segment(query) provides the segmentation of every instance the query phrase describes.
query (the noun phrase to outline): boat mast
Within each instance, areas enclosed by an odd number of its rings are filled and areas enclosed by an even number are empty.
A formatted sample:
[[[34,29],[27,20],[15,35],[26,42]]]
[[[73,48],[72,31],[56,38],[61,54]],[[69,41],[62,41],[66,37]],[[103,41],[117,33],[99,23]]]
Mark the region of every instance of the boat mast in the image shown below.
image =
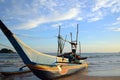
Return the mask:
[[[72,50],[74,46],[72,44],[73,40],[72,42],[72,33],[70,33],[71,39],[71,43],[70,41],[71,46],[71,50]]]
[[[76,47],[77,49],[78,37],[78,25],[77,23],[77,27],[76,38]]]
[[[57,55],[61,54],[60,53],[60,25],[59,28],[59,32],[57,37],[58,39],[58,46]]]
[[[76,54],[77,47],[78,37],[78,23],[77,25],[77,29],[76,36],[76,40],[74,42],[72,39],[72,33],[70,33],[71,39],[71,43],[70,41],[72,52],[75,56]]]
[[[59,30],[58,37],[58,48],[57,55],[62,54],[64,47],[67,36],[65,37],[65,41],[60,34],[61,28],[61,26],[59,26]]]

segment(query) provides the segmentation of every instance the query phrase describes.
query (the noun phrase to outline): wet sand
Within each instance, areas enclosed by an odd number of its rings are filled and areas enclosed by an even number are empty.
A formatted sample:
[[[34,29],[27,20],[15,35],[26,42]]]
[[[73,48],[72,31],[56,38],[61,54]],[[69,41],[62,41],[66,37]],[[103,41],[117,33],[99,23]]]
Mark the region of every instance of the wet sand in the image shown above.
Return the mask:
[[[78,72],[74,74],[67,76],[66,76],[59,78],[53,80],[120,80],[120,76],[90,76],[86,74],[86,71],[84,71],[80,72],[82,71]],[[20,74],[22,75],[16,75],[6,76],[0,75],[0,80],[42,80],[38,78],[34,75],[34,74],[30,72],[31,73]]]
[[[85,69],[84,71],[80,71],[74,74],[67,76],[56,79],[54,80],[120,80],[120,76],[89,76],[87,71]]]
[[[65,77],[57,79],[55,80],[120,80],[120,76],[102,76],[104,77],[100,76],[78,76],[74,77],[70,77],[72,78],[68,77]]]

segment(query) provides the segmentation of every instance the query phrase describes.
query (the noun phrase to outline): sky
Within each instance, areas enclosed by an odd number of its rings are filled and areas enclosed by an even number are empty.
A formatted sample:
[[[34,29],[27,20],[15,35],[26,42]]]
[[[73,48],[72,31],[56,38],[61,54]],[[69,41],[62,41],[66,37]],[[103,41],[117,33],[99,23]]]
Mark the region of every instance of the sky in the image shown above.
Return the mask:
[[[9,29],[15,34],[25,43],[31,47],[39,51],[44,52],[56,52],[57,50],[57,43],[58,27],[61,26],[61,35],[65,38],[66,34],[67,36],[67,40],[70,40],[70,33],[71,31],[73,35],[73,39],[75,39],[76,33],[77,23],[79,26],[79,40],[81,43],[81,48],[82,52],[89,52],[87,53],[96,52],[120,52],[120,1],[118,0],[0,0],[0,18]],[[10,46],[9,41],[7,41],[7,40],[2,33],[1,31],[0,33],[0,44],[4,44],[5,45]],[[70,45],[68,43],[64,44],[67,46],[64,51],[68,51],[70,49]],[[0,47],[1,49],[3,46]]]

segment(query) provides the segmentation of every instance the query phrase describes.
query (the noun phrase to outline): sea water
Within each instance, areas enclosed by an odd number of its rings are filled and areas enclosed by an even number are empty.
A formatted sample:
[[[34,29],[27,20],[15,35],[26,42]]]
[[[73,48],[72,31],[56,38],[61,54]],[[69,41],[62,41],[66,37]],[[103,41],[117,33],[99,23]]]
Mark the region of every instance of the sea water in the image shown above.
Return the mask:
[[[94,53],[92,54],[87,54],[89,57],[87,61],[89,62],[88,75],[93,76],[120,76],[120,53]]]
[[[86,71],[85,75],[92,76],[120,76],[120,53],[83,53],[82,56],[86,57],[86,56],[88,57],[87,61],[89,65]],[[24,66],[24,64],[18,54],[10,54],[0,53],[0,72],[7,71],[15,71],[19,70],[20,67]],[[35,75],[31,73],[27,73],[27,74],[16,75],[8,76],[6,77],[0,74],[0,80],[28,80],[26,79],[33,80],[41,80],[35,76]],[[56,55],[53,53],[48,53],[51,55]],[[75,75],[78,76],[80,76],[80,74]]]

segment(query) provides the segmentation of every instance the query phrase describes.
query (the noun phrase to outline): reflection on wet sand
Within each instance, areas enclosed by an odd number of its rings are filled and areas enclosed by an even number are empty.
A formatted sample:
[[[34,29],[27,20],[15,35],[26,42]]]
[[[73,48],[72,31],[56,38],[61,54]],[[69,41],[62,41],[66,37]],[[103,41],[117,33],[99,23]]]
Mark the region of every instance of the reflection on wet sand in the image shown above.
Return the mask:
[[[0,80],[41,80],[38,78],[31,71],[30,73],[21,74],[21,75],[2,76],[2,75],[0,76]],[[83,79],[80,79],[81,77],[83,77],[83,75],[86,75],[87,74],[87,70],[82,70],[82,71],[79,71],[71,75],[65,76],[64,77],[61,77],[53,80],[83,80]],[[84,77],[86,77],[84,76]]]
[[[79,71],[73,74],[66,76],[55,79],[56,80],[88,80],[86,78],[88,71],[88,69],[84,69],[84,70]]]
[[[34,73],[29,72],[31,73],[28,73],[17,75],[6,76],[0,75],[0,80],[41,80],[32,74]]]
[[[74,74],[67,76],[61,77],[53,80],[120,80],[120,76],[89,76],[88,74],[88,70],[87,69],[77,72]],[[34,75],[34,74],[30,72],[31,73],[27,73],[19,75],[5,76],[0,75],[0,80],[42,80],[38,78]]]

